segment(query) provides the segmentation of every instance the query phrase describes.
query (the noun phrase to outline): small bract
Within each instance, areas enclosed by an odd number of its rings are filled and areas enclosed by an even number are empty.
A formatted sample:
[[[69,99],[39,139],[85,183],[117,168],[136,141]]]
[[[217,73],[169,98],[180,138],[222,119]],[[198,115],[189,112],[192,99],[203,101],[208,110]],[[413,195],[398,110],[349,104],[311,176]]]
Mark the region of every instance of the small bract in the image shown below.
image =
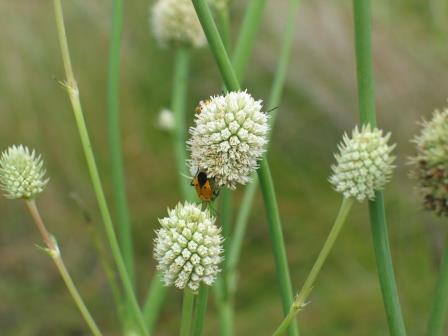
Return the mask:
[[[244,185],[250,181],[250,176],[258,167],[258,162],[266,150],[266,146],[268,142],[268,115],[262,111],[262,101],[256,100],[248,93],[244,91],[240,91],[212,97],[201,105],[200,113],[196,114],[193,127],[190,128],[191,137],[188,142],[191,153],[190,166],[206,172],[208,177],[213,178],[218,187],[226,186],[231,189],[235,189],[237,183]]]
[[[36,155],[35,151],[30,151],[26,146],[20,145],[13,145],[3,152],[0,159],[0,187],[4,192],[5,196],[10,199],[32,199],[42,192],[48,182],[48,178],[45,178],[45,171],[41,157]]]
[[[215,280],[220,270],[219,265],[222,259],[223,246],[222,248],[223,239],[221,235],[220,230],[215,224],[215,218],[211,216],[208,210],[202,210],[200,205],[186,202],[183,204],[179,203],[174,209],[168,210],[168,216],[159,220],[161,227],[156,233],[154,252],[154,256],[157,262],[157,268],[161,272],[165,285],[174,285],[181,289],[188,288],[196,293],[201,283],[211,286]]]
[[[389,145],[390,133],[384,136],[382,131],[376,128],[372,128],[368,125],[361,128],[360,132],[357,126],[353,131],[351,137],[344,133],[343,142],[338,145],[339,153],[335,154],[336,164],[332,166],[333,173],[329,179],[330,183],[334,186],[335,190],[340,193],[346,198],[352,197],[361,202],[366,199],[374,200],[376,190],[382,190],[385,185],[389,180],[394,168],[393,162],[395,157],[390,154],[396,145]]]

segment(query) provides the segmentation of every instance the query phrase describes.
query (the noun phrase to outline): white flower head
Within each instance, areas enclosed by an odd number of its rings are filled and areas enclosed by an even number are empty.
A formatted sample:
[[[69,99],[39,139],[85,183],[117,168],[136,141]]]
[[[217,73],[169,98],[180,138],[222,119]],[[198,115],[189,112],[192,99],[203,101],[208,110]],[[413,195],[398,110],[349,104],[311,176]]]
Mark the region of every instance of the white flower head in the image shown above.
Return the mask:
[[[159,43],[163,46],[189,46],[197,48],[204,46],[207,41],[191,0],[158,0],[152,9],[151,18],[150,18],[154,34]]]
[[[269,129],[268,120],[268,115],[262,111],[262,100],[254,100],[252,96],[245,91],[227,93],[225,96],[218,96],[212,97],[201,105],[200,113],[196,114],[193,127],[190,128],[191,137],[188,142],[191,153],[190,166],[206,171],[208,177],[213,178],[218,187],[225,186],[231,189],[235,189],[237,183],[244,184],[249,183],[251,174],[258,168],[258,162],[266,150]]]
[[[338,146],[339,153],[335,154],[336,164],[332,166],[333,173],[329,179],[330,183],[334,186],[335,190],[347,198],[352,197],[361,202],[365,199],[373,200],[375,196],[375,190],[382,190],[384,186],[389,180],[394,168],[393,163],[395,157],[390,154],[396,145],[389,145],[390,133],[384,136],[382,130],[375,128],[372,129],[369,125],[361,128],[360,132],[357,126],[353,131],[351,138],[346,134],[344,134],[342,143]]]
[[[49,180],[45,177],[45,171],[41,157],[36,155],[35,150],[31,151],[25,146],[21,145],[17,146],[13,145],[3,152],[0,158],[0,187],[4,192],[6,197],[10,199],[32,199],[43,191]]]
[[[156,233],[154,252],[154,256],[158,264],[157,267],[162,274],[165,285],[174,285],[181,289],[188,288],[195,292],[199,289],[200,284],[204,283],[211,286],[215,280],[217,275],[220,271],[219,265],[222,260],[223,247],[222,246],[223,240],[220,229],[215,224],[215,218],[211,216],[209,210],[202,210],[201,205],[185,202],[184,204],[180,203],[173,209],[168,209],[168,216],[159,220],[161,227]]]
[[[158,128],[165,131],[171,131],[174,129],[175,125],[175,118],[173,113],[171,110],[164,108],[159,113],[157,123]]]

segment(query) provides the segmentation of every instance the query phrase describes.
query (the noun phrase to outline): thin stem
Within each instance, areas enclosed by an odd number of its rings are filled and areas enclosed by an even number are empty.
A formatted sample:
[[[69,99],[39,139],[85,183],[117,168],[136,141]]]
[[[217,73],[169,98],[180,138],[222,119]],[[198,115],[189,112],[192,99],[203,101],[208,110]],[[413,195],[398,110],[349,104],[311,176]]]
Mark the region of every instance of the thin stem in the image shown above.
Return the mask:
[[[195,318],[193,325],[192,334],[192,336],[200,336],[202,335],[207,308],[208,298],[208,286],[204,284],[202,284],[199,290],[199,292],[196,305]]]
[[[376,191],[375,196],[375,201],[369,201],[369,212],[376,260],[383,299],[391,335],[406,335],[406,332],[401,310],[395,278],[389,244],[388,231],[384,206],[383,192]],[[371,33],[370,10],[370,0],[354,0],[355,42],[356,48],[357,70],[359,103],[360,119],[362,124],[369,124],[374,127],[376,126],[376,121],[374,87],[372,58]]]
[[[48,250],[47,251],[52,258],[69,292],[91,331],[93,335],[98,336],[102,335],[93,318],[79,293],[64,263],[58,246],[56,241],[47,230],[38,210],[38,209],[34,200],[27,200],[25,203],[37,227]]]
[[[118,236],[120,243],[122,253],[128,274],[134,286],[135,284],[133,246],[130,219],[128,206],[126,198],[125,183],[122,154],[120,124],[119,99],[120,62],[121,37],[123,22],[123,0],[113,0],[113,8],[111,38],[109,57],[107,93],[108,117],[109,142],[111,161],[111,172],[114,191],[116,212],[117,216]]]
[[[134,317],[140,328],[143,335],[148,335],[144,321],[136,298],[133,289],[120,249],[105,196],[97,167],[89,136],[83,114],[79,97],[79,91],[72,70],[65,29],[62,9],[61,0],[54,0],[54,6],[59,40],[61,47],[63,60],[67,78],[65,84],[72,106],[89,171],[100,211],[105,227],[106,234],[108,238],[110,246],[127,298],[130,302]]]
[[[282,46],[276,71],[270,93],[268,103],[268,110],[272,110],[270,119],[271,129],[273,129],[278,110],[274,108],[279,106],[284,86],[294,38],[295,27],[295,23],[298,12],[297,10],[301,0],[289,0],[288,15]],[[253,181],[247,186],[242,199],[240,209],[235,224],[233,235],[228,254],[227,262],[230,274],[234,271],[237,265],[241,252],[243,240],[253,202],[258,185],[258,181],[253,177]]]
[[[286,331],[290,323],[305,305],[308,297],[312,289],[317,277],[333,246],[347,218],[349,212],[354,202],[353,198],[344,198],[340,207],[338,214],[331,230],[304,284],[293,303],[288,314],[273,335],[278,336],[283,335]]]
[[[153,278],[150,285],[145,302],[143,309],[143,315],[147,326],[149,330],[149,332],[153,332],[157,320],[160,314],[161,309],[165,299],[167,291],[167,287],[162,283],[161,277],[158,272]]]
[[[427,334],[429,336],[440,336],[444,334],[444,325],[445,319],[448,309],[448,246],[446,246],[441,264],[440,270],[440,274],[437,282],[434,299],[429,320]]]
[[[293,300],[293,296],[283,237],[279,212],[272,178],[266,157],[261,162],[258,174],[267,214],[270,236],[272,242],[274,255],[276,262],[277,275],[281,293],[284,312],[286,315]],[[223,43],[213,19],[207,4],[205,0],[192,0],[193,4],[209,43],[210,47],[222,76],[228,90],[237,91],[241,88]],[[293,323],[290,328],[290,335],[298,335],[297,323]]]
[[[190,66],[190,51],[186,48],[177,48],[175,56],[174,72],[172,93],[171,102],[171,108],[175,118],[174,145],[178,174],[182,193],[185,198],[190,201],[195,201],[195,196],[194,191],[183,176],[188,175],[186,148],[186,106],[189,70]]]
[[[240,81],[244,78],[251,51],[255,42],[255,36],[259,27],[259,23],[261,22],[261,17],[266,4],[266,0],[251,0],[248,5],[246,11],[242,24],[239,36],[236,42],[235,48],[232,59],[232,63],[236,73]]]
[[[230,22],[230,18],[228,10],[228,9],[227,5],[225,8],[221,8],[217,10],[216,17],[218,24],[218,28],[224,44],[227,50],[230,50],[231,40]]]
[[[194,295],[192,291],[187,288],[184,291],[183,301],[182,308],[181,324],[180,331],[180,336],[189,336],[190,334],[192,321],[194,301]]]

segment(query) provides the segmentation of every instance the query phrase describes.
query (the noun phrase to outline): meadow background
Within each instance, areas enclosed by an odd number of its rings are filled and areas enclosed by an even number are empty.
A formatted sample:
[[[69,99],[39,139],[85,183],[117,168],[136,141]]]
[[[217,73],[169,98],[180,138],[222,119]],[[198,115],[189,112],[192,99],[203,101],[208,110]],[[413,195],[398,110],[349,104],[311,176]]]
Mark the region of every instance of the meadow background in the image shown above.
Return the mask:
[[[51,1],[1,0],[0,8],[0,148],[22,143],[38,150],[44,157],[51,184],[37,200],[50,231],[58,237],[67,265],[97,321],[107,335],[120,335],[111,294],[93,246],[91,226],[102,226],[69,102],[58,81],[63,75]],[[293,286],[298,289],[311,267],[331,226],[341,199],[327,181],[336,145],[344,131],[350,131],[358,119],[351,1],[303,0],[299,10],[292,60],[269,155],[283,222]],[[397,143],[397,170],[385,193],[391,244],[399,292],[409,335],[422,335],[425,328],[437,273],[437,265],[446,230],[444,221],[422,212],[414,186],[407,176],[407,158],[414,153],[409,139],[416,133],[418,120],[447,103],[448,63],[447,26],[441,1],[402,0],[396,1],[372,1],[374,58],[379,126],[393,133],[393,141]],[[173,53],[157,46],[148,26],[148,1],[125,1],[121,78],[121,104],[123,143],[128,197],[131,211],[137,263],[139,297],[143,298],[154,272],[152,253],[153,232],[168,206],[174,206],[181,198],[170,135],[157,128],[157,116],[161,108],[169,106]],[[22,203],[1,198],[0,203],[0,335],[88,335],[85,326],[50,259],[35,248],[40,239]],[[387,335],[388,331],[376,271],[366,205],[356,205],[311,295],[311,302],[299,318],[303,335]],[[79,1],[64,1],[68,38],[85,113],[106,191],[112,201],[106,122],[106,82],[111,6],[110,1]],[[270,335],[280,321],[282,314],[262,200],[258,196],[252,213],[239,267],[239,287],[236,299],[236,335]],[[267,99],[277,59],[287,8],[287,0],[268,1],[244,84],[256,98]],[[199,100],[221,91],[220,77],[209,50],[194,51],[188,102],[190,126],[194,108]],[[155,335],[173,335],[177,333],[180,316],[181,291],[171,289]],[[235,1],[232,7],[232,34],[237,34],[247,1]],[[217,319],[211,298],[204,335],[217,335]],[[84,203],[91,220],[88,224],[73,195]],[[243,191],[240,187],[236,193],[235,212]]]

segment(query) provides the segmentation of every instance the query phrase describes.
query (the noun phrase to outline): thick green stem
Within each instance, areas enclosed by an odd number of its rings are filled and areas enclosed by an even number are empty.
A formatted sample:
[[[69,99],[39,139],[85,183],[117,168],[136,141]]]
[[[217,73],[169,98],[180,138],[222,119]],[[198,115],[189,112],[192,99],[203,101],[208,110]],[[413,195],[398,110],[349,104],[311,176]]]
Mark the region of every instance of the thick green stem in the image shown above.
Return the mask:
[[[85,156],[88,168],[100,211],[105,227],[106,234],[109,241],[110,246],[123,286],[127,299],[130,303],[135,320],[141,330],[143,336],[148,334],[133,288],[131,281],[128,275],[115,232],[108,206],[100,178],[95,159],[81,106],[78,87],[73,74],[65,30],[61,0],[54,0],[54,5],[58,34],[66,76],[66,81],[64,84],[69,96],[72,106]]]
[[[194,295],[192,291],[187,288],[185,290],[184,288],[184,293],[182,307],[181,325],[180,330],[180,336],[189,336],[190,334],[191,329],[193,312],[194,300]]]
[[[246,11],[242,24],[239,36],[236,42],[235,48],[232,59],[232,63],[236,73],[240,81],[244,78],[251,51],[255,42],[255,35],[256,35],[266,2],[266,0],[251,0],[248,5]]]
[[[378,191],[375,194],[375,201],[369,201],[369,210],[376,260],[383,299],[391,335],[406,335],[405,327],[402,315],[394,273],[389,244],[387,225],[384,206],[383,193]],[[374,86],[372,58],[370,4],[370,0],[354,0],[355,43],[356,48],[357,71],[360,119],[362,124],[370,124],[372,127],[376,127],[376,120]]]
[[[53,260],[69,292],[91,331],[94,336],[103,336],[96,324],[88,309],[78,291],[64,263],[58,246],[55,240],[47,230],[43,220],[40,215],[38,209],[34,200],[27,200],[25,203],[38,229],[47,248],[46,250]]]
[[[120,60],[121,40],[121,35],[123,23],[123,0],[113,0],[113,7],[111,39],[109,54],[108,79],[107,88],[108,122],[109,142],[111,161],[111,168],[112,180],[114,189],[115,205],[117,217],[118,235],[123,257],[127,271],[132,283],[135,284],[134,273],[134,265],[133,248],[130,219],[126,195],[121,143],[119,103]]]
[[[277,275],[281,293],[284,312],[288,312],[293,300],[293,296],[282,232],[280,218],[277,205],[274,187],[267,160],[264,157],[258,170],[258,174],[267,214],[271,241],[272,241],[274,256],[276,261]],[[205,0],[193,0],[193,4],[205,33],[211,49],[217,63],[225,84],[228,90],[235,91],[240,90],[240,85],[214,21],[207,4]],[[297,323],[292,323],[290,329],[290,335],[298,335]]]
[[[273,336],[279,336],[284,334],[290,324],[304,306],[309,295],[312,289],[316,279],[334,244],[347,218],[349,212],[354,202],[353,198],[344,198],[333,226],[311,270],[305,281],[304,285],[296,297],[292,306],[291,306],[288,314],[275,332]]]
[[[202,284],[199,290],[196,306],[195,317],[192,332],[192,336],[200,336],[202,335],[207,308],[208,298],[208,292],[209,288],[206,284]]]
[[[428,325],[427,336],[440,336],[444,334],[444,324],[448,309],[448,246],[445,246],[445,250],[441,265],[439,278],[438,279],[432,308]]]
[[[273,128],[277,114],[277,108],[280,103],[291,53],[291,49],[293,44],[295,23],[298,11],[297,10],[301,0],[289,0],[288,14],[284,36],[281,51],[268,102],[267,110],[272,110],[270,119],[271,129]],[[227,263],[229,271],[232,274],[236,267],[240,256],[244,236],[258,183],[255,175],[253,180],[246,188],[235,224],[235,228],[233,234],[228,254]]]

